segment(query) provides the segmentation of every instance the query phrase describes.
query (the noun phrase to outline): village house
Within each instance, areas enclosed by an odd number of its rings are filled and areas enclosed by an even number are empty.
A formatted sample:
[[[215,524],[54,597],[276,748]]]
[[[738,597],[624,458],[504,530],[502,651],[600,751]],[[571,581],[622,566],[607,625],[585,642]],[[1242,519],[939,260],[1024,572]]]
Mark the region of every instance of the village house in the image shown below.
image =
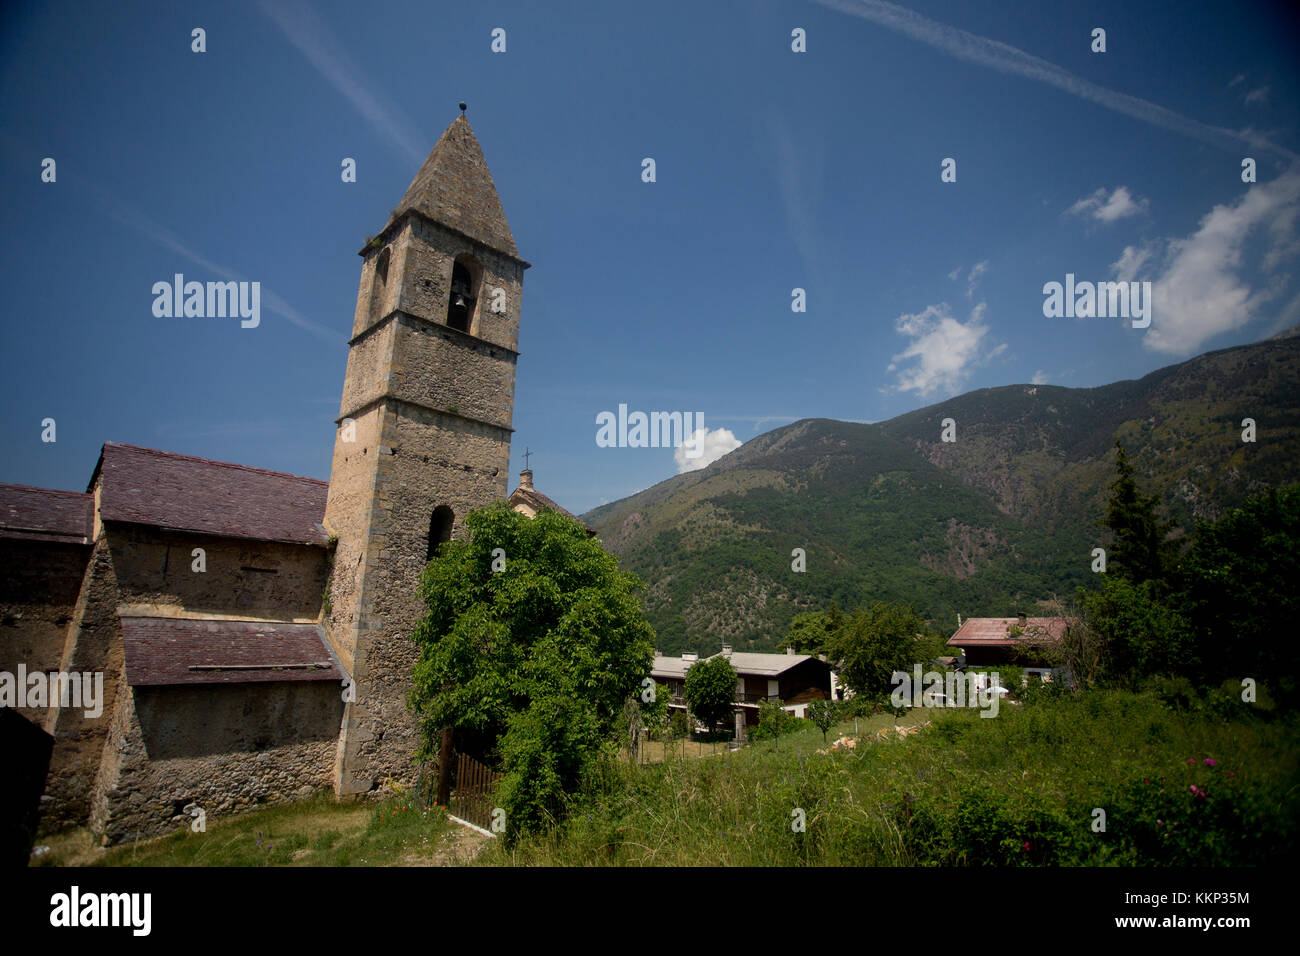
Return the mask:
[[[736,707],[744,716],[745,726],[756,726],[759,716],[759,704],[765,700],[777,701],[788,712],[798,717],[805,717],[808,703],[817,700],[831,699],[833,675],[829,664],[815,656],[797,654],[790,650],[783,654],[742,652],[734,653],[731,646],[724,644],[718,656],[728,658],[737,674]],[[687,710],[684,692],[686,673],[699,659],[695,652],[685,652],[679,658],[656,654],[651,675],[658,683],[668,685],[673,695],[669,710]]]
[[[1023,614],[1007,618],[967,618],[945,644],[962,652],[955,662],[967,670],[1009,665],[1021,668],[1027,676],[1035,674],[1046,681],[1063,672],[1056,653],[1067,631],[1069,620],[1063,617],[1029,617]]]

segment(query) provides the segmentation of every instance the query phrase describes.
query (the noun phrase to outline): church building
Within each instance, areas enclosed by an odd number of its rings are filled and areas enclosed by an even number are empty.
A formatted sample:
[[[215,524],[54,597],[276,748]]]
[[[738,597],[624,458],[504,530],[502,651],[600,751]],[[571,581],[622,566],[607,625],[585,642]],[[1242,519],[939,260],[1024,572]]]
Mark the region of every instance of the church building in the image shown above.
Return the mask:
[[[342,798],[416,780],[417,725],[405,702],[418,649],[410,637],[424,612],[416,587],[438,544],[462,533],[465,513],[506,498],[522,284],[528,264],[519,254],[478,141],[463,113],[443,133],[383,228],[364,248],[329,482],[112,442],[105,443],[85,493],[0,484],[0,700],[54,737],[40,810],[43,831],[88,824],[105,844],[175,830],[198,807],[210,818],[262,804],[298,799],[326,787]],[[556,504],[533,489],[528,469],[510,503],[526,515]],[[28,675],[53,673],[43,696],[27,693]]]

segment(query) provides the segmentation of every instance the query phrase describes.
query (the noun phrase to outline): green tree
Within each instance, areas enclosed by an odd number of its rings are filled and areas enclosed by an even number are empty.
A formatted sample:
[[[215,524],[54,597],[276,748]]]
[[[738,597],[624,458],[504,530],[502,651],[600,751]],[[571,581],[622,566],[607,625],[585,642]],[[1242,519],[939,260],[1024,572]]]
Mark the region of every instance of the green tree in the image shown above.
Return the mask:
[[[693,714],[711,730],[720,722],[729,717],[734,710],[737,685],[737,675],[729,660],[725,656],[718,655],[692,665],[686,674],[684,685],[684,695]]]
[[[895,671],[909,669],[916,656],[916,637],[922,621],[910,607],[877,601],[852,613],[844,626],[835,635],[828,648],[828,657],[838,663],[838,672],[843,683],[857,693],[873,697],[887,696],[891,688],[890,675]]]
[[[466,515],[467,538],[445,543],[422,575],[421,594],[428,611],[413,635],[420,650],[408,703],[421,724],[420,760],[436,753],[442,728],[455,727],[458,741],[469,740],[486,759],[497,753],[503,776],[497,797],[506,813],[507,839],[543,828],[563,815],[567,802],[606,747],[617,743],[624,704],[652,667],[654,642],[635,593],[641,582],[618,568],[616,562],[577,521],[546,510],[529,520],[502,502]]]
[[[656,683],[653,699],[649,701],[644,700],[645,694],[640,696],[641,718],[647,732],[652,739],[661,737],[666,731],[668,726],[669,706],[672,695],[671,688],[667,685]]]
[[[751,739],[763,739],[772,738],[779,747],[779,738],[790,726],[796,718],[782,707],[780,702],[769,698],[761,700],[759,704],[759,719],[757,727],[751,734]]]
[[[1158,496],[1145,494],[1138,488],[1134,471],[1119,440],[1115,442],[1117,477],[1112,486],[1103,524],[1112,531],[1113,541],[1107,557],[1107,573],[1122,576],[1136,584],[1154,580],[1161,589],[1169,585],[1167,574],[1172,564],[1172,547],[1166,538],[1173,525],[1159,514],[1157,508]]]
[[[1135,583],[1123,577],[1107,576],[1100,590],[1085,594],[1084,605],[1087,624],[1102,643],[1100,678],[1103,682],[1134,688],[1145,678],[1155,675],[1172,674],[1195,667],[1189,658],[1193,646],[1186,618],[1161,596],[1156,581]]]
[[[823,744],[827,743],[826,737],[829,730],[836,722],[836,706],[831,700],[818,700],[810,703],[807,709],[808,716],[823,734]]]
[[[1216,523],[1198,525],[1191,547],[1179,568],[1181,601],[1195,633],[1198,667],[1192,676],[1215,686],[1230,678],[1252,677],[1275,688],[1279,702],[1292,703],[1300,700],[1300,688],[1286,636],[1300,616],[1300,484],[1252,497],[1241,507],[1226,513]]]
[[[844,625],[846,618],[836,603],[833,602],[827,611],[816,611],[797,615],[792,619],[788,636],[778,644],[778,651],[791,648],[800,653],[815,654],[825,653],[830,640]]]

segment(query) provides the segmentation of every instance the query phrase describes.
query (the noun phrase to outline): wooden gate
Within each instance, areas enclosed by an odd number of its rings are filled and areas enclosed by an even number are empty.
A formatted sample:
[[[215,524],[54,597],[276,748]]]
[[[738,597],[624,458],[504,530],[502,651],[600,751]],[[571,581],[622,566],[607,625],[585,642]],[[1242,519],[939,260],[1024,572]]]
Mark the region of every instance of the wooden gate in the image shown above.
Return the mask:
[[[491,831],[492,818],[495,807],[492,800],[494,790],[502,775],[493,771],[467,754],[457,753],[455,782],[450,809],[452,814],[483,829]]]

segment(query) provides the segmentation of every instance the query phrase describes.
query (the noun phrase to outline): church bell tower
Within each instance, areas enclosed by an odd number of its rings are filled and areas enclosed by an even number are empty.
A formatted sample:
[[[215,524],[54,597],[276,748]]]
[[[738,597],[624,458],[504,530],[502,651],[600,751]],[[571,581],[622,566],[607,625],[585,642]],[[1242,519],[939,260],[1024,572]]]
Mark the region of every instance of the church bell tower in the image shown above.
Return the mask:
[[[522,281],[529,264],[520,258],[487,165],[463,111],[442,134],[382,231],[360,251],[363,261],[334,450],[324,526],[337,540],[324,621],[332,644],[355,684],[346,703],[335,768],[335,790],[340,795],[362,793],[380,786],[388,776],[410,783],[416,775],[410,759],[418,745],[418,726],[405,704],[418,649],[410,637],[425,612],[417,591],[422,570],[440,543],[460,533],[466,512],[506,498]]]

